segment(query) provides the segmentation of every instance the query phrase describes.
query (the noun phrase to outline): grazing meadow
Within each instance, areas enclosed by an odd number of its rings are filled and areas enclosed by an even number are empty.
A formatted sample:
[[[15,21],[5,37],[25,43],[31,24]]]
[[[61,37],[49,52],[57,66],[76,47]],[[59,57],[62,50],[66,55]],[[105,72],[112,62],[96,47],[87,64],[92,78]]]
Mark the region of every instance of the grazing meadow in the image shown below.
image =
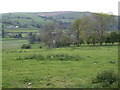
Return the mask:
[[[117,88],[117,82],[116,82],[111,85],[101,83],[97,83],[93,82],[99,72],[106,70],[110,70],[115,72],[117,75],[118,71],[118,46],[83,46],[77,47],[73,46],[69,47],[54,48],[50,48],[44,47],[40,49],[38,44],[32,44],[32,48],[30,49],[23,49],[19,48],[21,47],[23,43],[27,43],[27,40],[21,40],[23,39],[18,40],[14,39],[4,40],[2,42],[3,47],[2,50],[2,71],[3,71],[2,75],[3,79],[2,82],[2,87],[5,88],[91,88],[112,87]]]

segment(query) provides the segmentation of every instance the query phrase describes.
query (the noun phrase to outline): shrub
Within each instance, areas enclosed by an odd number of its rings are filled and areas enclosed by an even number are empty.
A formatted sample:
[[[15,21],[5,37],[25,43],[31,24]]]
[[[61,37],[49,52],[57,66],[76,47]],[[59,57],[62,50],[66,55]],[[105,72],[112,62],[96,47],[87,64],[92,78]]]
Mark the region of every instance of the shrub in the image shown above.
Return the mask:
[[[108,86],[107,87],[114,83],[116,83],[118,80],[117,74],[113,71],[111,70],[104,70],[106,71],[99,72],[96,77],[93,81],[93,83],[101,83],[102,87]]]
[[[21,48],[24,49],[30,49],[31,47],[31,45],[29,44],[23,44]]]
[[[42,49],[42,46],[39,46],[40,49]]]

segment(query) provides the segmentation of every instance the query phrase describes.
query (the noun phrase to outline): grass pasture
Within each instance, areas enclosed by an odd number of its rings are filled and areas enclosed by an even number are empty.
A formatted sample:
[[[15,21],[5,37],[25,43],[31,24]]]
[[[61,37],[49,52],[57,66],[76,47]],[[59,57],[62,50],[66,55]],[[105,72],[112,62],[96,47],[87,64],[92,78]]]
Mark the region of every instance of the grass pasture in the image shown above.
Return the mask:
[[[34,33],[38,32],[38,29],[28,29],[23,28],[19,29],[5,29],[5,32],[8,34],[4,37],[10,38],[9,37],[17,34],[21,34],[22,36],[22,37],[26,38],[28,34],[28,33],[32,32],[30,33]]]
[[[117,74],[118,70],[118,46],[97,46],[91,47],[93,46],[75,47],[56,48],[51,49],[45,48],[40,49],[38,48],[38,44],[34,44],[32,49],[20,49],[20,45],[27,42],[28,41],[22,40],[14,40],[8,41],[3,41],[3,48],[4,48],[2,53],[3,57],[2,60],[3,64],[3,78],[2,87],[7,88],[94,88],[101,87],[101,85],[99,84],[94,84],[92,83],[92,79],[96,76],[99,71],[108,70],[114,70]],[[117,87],[116,85],[112,85],[111,87]],[[11,45],[15,43],[15,46]],[[32,57],[30,58],[27,57]]]
[[[37,32],[39,30],[35,29],[5,29],[5,32],[17,32],[15,33],[24,32]]]
[[[20,49],[21,47],[24,43],[28,43],[28,41],[24,39],[20,39],[12,38],[5,38],[3,39],[2,40],[2,49]]]

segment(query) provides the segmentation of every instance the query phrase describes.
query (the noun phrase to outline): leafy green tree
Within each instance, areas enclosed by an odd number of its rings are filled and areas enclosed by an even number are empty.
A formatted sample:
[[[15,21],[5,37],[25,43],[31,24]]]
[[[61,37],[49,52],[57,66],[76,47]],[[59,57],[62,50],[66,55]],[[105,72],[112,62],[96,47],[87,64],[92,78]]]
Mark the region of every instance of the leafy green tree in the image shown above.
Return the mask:
[[[98,38],[96,34],[94,34],[90,36],[90,42],[94,45],[98,42]]]
[[[120,46],[120,32],[118,32],[117,36],[117,40]]]
[[[113,31],[109,33],[106,34],[108,35],[105,35],[105,43],[108,44],[108,43],[111,44],[109,43],[115,44],[113,43],[118,42],[119,36],[118,32],[117,31]]]
[[[81,19],[76,19],[72,26],[72,30],[74,31],[76,39],[76,44],[79,48],[80,42],[80,38],[81,34],[80,36],[82,30],[83,30],[84,25],[84,21]]]
[[[35,33],[29,33],[28,38],[29,43],[32,44],[36,41],[35,35],[36,37]]]
[[[91,44],[91,41],[89,37],[88,37],[86,41],[86,42],[88,45]]]
[[[57,40],[56,45],[57,47],[61,47],[68,46],[72,43],[71,40],[70,36],[61,34],[59,38],[59,40]]]
[[[96,14],[92,14],[91,16],[84,17],[83,19],[85,20],[83,20],[85,24],[84,29],[86,32],[86,36],[85,34],[86,40],[87,43],[89,41],[94,44],[99,42],[99,43],[101,46],[104,41],[105,43],[105,37],[104,37],[106,32],[108,32],[110,28],[109,28],[112,23],[114,24],[115,22],[114,16],[108,14],[98,13],[94,13]],[[91,36],[91,39],[89,40],[86,38],[90,38]]]
[[[117,37],[118,33],[116,32],[112,32],[110,33],[111,39],[111,43],[117,42]]]
[[[22,38],[22,34],[20,32],[18,35],[18,38]]]
[[[4,26],[2,24],[2,38],[6,37],[5,36]]]
[[[109,34],[105,36],[105,40],[106,46],[109,42],[110,45],[111,41],[111,38]]]
[[[104,41],[104,37],[105,31],[108,31],[109,29],[109,25],[114,22],[114,17],[111,15],[101,13],[97,13],[92,15],[94,23],[93,22],[92,28],[97,32],[99,40],[99,43],[101,46]]]

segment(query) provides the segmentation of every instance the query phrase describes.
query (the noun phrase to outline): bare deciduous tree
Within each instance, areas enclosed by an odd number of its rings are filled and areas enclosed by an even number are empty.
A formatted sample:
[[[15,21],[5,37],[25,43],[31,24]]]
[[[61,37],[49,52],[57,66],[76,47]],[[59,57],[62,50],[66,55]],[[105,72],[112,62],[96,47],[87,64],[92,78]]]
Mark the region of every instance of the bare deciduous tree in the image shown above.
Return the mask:
[[[42,34],[41,34],[43,42],[50,48],[54,48],[55,47],[56,39],[57,31],[56,33],[57,25],[56,23],[50,23],[46,25],[45,25],[42,31]]]

